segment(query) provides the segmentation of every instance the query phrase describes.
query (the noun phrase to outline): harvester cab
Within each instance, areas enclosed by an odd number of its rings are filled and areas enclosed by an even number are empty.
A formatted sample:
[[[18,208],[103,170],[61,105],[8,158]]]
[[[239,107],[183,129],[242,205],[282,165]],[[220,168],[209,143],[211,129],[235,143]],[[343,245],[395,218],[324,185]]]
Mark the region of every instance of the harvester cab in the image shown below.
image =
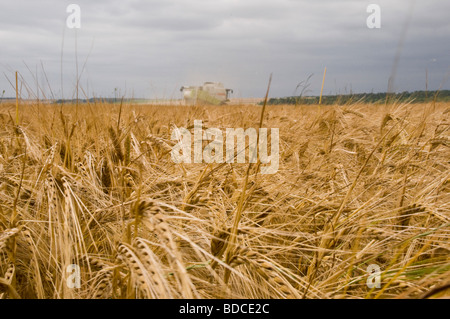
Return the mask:
[[[187,105],[226,105],[229,101],[229,95],[234,91],[231,89],[226,89],[222,83],[218,82],[206,82],[201,86],[183,86],[180,90],[183,94],[184,99]]]

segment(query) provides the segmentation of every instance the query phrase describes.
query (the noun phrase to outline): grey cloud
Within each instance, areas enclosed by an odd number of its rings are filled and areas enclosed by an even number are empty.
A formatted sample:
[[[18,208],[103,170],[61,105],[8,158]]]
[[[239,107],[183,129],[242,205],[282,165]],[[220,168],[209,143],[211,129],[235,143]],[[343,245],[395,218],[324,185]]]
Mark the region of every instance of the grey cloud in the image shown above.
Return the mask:
[[[222,81],[242,96],[263,96],[270,72],[274,73],[271,96],[292,95],[297,83],[314,73],[311,83],[311,93],[319,93],[322,69],[327,66],[326,92],[343,92],[351,87],[356,92],[385,91],[404,23],[412,1],[378,1],[382,10],[382,29],[372,31],[366,27],[368,1],[351,0],[341,1],[311,1],[293,0],[273,1],[239,0],[105,1],[77,1],[81,8],[82,28],[76,31],[65,28],[66,6],[71,2],[46,0],[38,4],[23,1],[9,2],[0,13],[0,68],[10,77],[13,70],[19,70],[29,82],[33,80],[23,61],[34,71],[42,59],[54,91],[60,93],[61,62],[60,57],[63,52],[64,93],[72,93],[75,80],[75,37],[77,41],[79,69],[87,61],[80,83],[98,95],[109,95],[118,87],[136,96],[155,97],[178,97],[176,88],[184,84],[195,84],[211,80]],[[438,87],[450,65],[450,21],[448,17],[450,3],[444,0],[416,1],[398,68],[396,83],[397,91],[423,89],[425,68],[429,69],[431,86]],[[0,79],[0,89],[7,88],[7,95],[14,95],[5,77]]]

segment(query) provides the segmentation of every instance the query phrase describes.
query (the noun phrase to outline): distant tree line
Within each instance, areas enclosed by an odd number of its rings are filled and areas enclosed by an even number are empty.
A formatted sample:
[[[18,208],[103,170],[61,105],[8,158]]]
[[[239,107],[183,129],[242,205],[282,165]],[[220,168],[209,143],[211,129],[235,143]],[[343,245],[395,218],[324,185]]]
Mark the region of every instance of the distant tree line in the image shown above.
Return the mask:
[[[120,98],[91,98],[89,99],[78,99],[78,103],[96,103],[100,102],[107,103],[119,103],[123,100]],[[48,101],[52,103],[59,104],[64,103],[71,104],[75,104],[77,101],[77,99],[65,99],[49,100],[43,99],[44,101]],[[0,95],[0,101],[4,100],[6,102],[15,100],[15,97],[11,97],[3,98]],[[123,102],[130,102],[135,101],[138,99],[125,98],[124,97]]]
[[[91,98],[89,99],[80,99],[79,98],[78,103],[96,103],[100,102],[112,104],[113,103],[120,103],[122,99],[120,98]],[[59,99],[52,102],[54,103],[59,104],[63,103],[74,104],[78,101],[75,99],[67,99],[61,100],[63,99]],[[133,99],[125,98],[124,97],[123,102],[129,102],[133,101]]]
[[[431,102],[436,98],[436,102],[450,102],[450,90],[444,90],[440,91],[420,91],[396,93],[367,93],[326,96],[322,96],[322,104],[328,105],[335,104],[340,105],[349,104],[357,102],[361,102],[375,104],[381,104],[387,101],[421,103]],[[319,96],[290,96],[292,97],[274,98],[268,99],[268,104],[274,105],[289,104],[319,104]]]

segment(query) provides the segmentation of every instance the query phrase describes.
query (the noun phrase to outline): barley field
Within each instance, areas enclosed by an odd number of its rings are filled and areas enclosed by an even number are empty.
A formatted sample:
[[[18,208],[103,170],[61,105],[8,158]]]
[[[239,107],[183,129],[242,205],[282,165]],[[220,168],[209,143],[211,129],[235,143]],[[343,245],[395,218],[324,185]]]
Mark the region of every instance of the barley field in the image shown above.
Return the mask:
[[[173,127],[192,128],[194,120],[202,120],[204,128],[258,128],[263,107],[254,105],[202,107],[99,104],[67,105],[20,104],[17,122],[15,104],[0,103],[0,298],[277,298],[444,298],[450,295],[450,105],[442,103],[373,105],[355,104],[340,106],[266,106],[261,127],[280,129],[279,171],[271,175],[259,175],[259,164],[174,164],[170,152],[176,142],[170,139]],[[379,269],[381,276],[377,277],[367,269]],[[72,276],[78,272],[79,281]]]

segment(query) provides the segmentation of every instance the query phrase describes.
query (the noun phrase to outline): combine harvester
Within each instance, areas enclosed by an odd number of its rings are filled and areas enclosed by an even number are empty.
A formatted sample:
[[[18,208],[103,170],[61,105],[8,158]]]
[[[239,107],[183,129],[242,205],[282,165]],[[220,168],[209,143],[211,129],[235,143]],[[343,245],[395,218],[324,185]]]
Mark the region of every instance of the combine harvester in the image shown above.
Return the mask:
[[[223,84],[219,82],[206,82],[201,86],[183,86],[180,90],[183,94],[186,105],[226,105],[229,101],[229,94],[234,92],[232,89],[225,89]]]

